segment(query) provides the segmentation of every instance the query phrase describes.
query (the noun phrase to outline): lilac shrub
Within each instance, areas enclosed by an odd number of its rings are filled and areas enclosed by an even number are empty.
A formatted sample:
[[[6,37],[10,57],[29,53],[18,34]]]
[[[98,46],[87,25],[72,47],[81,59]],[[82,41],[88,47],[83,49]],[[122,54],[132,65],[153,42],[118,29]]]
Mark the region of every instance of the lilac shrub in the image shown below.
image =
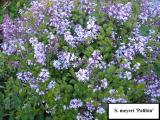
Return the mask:
[[[3,40],[0,46],[2,50],[0,53],[0,58],[2,57],[3,62],[0,62],[0,66],[2,66],[3,70],[0,69],[0,75],[5,76],[6,80],[3,90],[0,94],[3,98],[2,103],[4,103],[2,112],[4,119],[6,114],[10,117],[14,117],[17,119],[60,119],[95,120],[107,119],[107,103],[158,103],[160,99],[160,70],[159,53],[160,41],[158,24],[160,6],[155,7],[147,0],[129,2],[128,0],[118,1],[117,2],[111,1],[107,2],[103,0],[98,1],[90,0],[33,0],[30,4],[19,10],[20,17],[12,20],[6,15],[2,24]],[[8,78],[6,71],[13,70],[13,74],[9,72]],[[6,62],[6,68],[3,66]]]

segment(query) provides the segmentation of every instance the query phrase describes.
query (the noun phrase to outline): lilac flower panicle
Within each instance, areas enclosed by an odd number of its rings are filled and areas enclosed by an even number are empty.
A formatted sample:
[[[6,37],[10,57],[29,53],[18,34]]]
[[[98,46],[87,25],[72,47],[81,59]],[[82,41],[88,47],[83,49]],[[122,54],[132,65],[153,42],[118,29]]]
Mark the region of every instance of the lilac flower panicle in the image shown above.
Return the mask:
[[[86,105],[87,109],[90,111],[94,111],[95,109],[95,108],[91,102],[87,102]]]
[[[31,78],[32,77],[32,73],[30,72],[21,72],[17,73],[17,78],[23,82],[24,83],[28,82]]]
[[[47,91],[43,91],[39,90],[39,83],[47,81],[49,78],[49,72],[48,70],[43,68],[42,70],[41,68],[41,71],[37,77],[33,76],[31,72],[21,72],[17,73],[17,78],[21,80],[21,81],[25,83],[28,82],[31,88],[35,90],[39,95],[43,95],[46,94]],[[53,81],[48,84],[48,89],[54,88],[55,84],[55,82]]]
[[[40,71],[38,78],[39,76],[39,80],[41,80],[43,82],[47,81],[49,78],[49,71],[46,69],[41,69],[41,73]]]
[[[141,64],[140,63],[136,63],[134,66],[135,71],[136,70],[139,69],[139,68]]]
[[[99,106],[100,107],[98,107],[96,112],[100,114],[104,114],[105,113],[105,109]]]
[[[64,34],[64,39],[67,43],[68,41],[68,43],[71,47],[75,47],[79,44],[79,40],[78,42],[77,39],[73,36],[72,36],[70,31],[66,31]]]
[[[76,72],[76,75],[79,81],[81,81],[85,82],[89,80],[89,77],[92,72],[94,68],[98,68],[102,70],[106,69],[106,63],[103,61],[101,60],[103,59],[102,55],[101,55],[99,50],[95,50],[94,52],[93,50],[92,57],[88,59],[88,64],[86,68],[82,69],[80,68],[78,72]]]
[[[27,60],[27,65],[33,65],[35,64],[31,61],[33,60],[28,59],[30,60]]]
[[[93,39],[96,39],[98,31],[99,31],[99,27],[96,23],[95,24],[96,20],[95,18],[90,16],[88,22],[87,21],[87,26],[86,28],[82,28],[82,26],[78,24],[74,26],[76,27],[74,29],[75,35],[72,35],[69,29],[64,32],[64,40],[72,47],[76,47],[80,44],[84,43],[88,43],[88,44],[92,43]]]
[[[34,46],[34,55],[36,56],[34,56],[37,62],[42,64],[43,66],[45,63],[45,58],[46,60],[45,51],[45,47],[43,43],[38,43],[38,44]]]
[[[143,75],[145,76],[135,78],[135,82],[140,83],[146,83],[146,87],[145,94],[151,98],[151,99],[148,100],[148,102],[155,102],[158,100],[156,99],[160,97],[160,80],[156,74],[155,75],[154,71],[151,71],[149,75]],[[152,100],[154,101],[151,101]]]
[[[103,58],[99,50],[94,50],[96,51],[93,51],[91,59],[90,57],[88,61],[88,66],[87,67],[91,69],[95,68],[106,69],[106,63],[103,61],[102,60]]]
[[[55,60],[53,61],[53,65],[56,69],[60,70],[65,69],[67,69],[72,66],[76,66],[74,65],[76,64],[78,59],[73,53],[67,52],[59,52],[58,55],[58,60]]]
[[[51,81],[48,85],[48,89],[50,89],[55,88],[56,82],[55,81]]]
[[[89,17],[89,19],[87,23],[87,27],[86,34],[84,35],[86,38],[89,37],[95,39],[96,39],[97,34],[99,30],[100,29],[98,25],[96,25],[95,21],[96,23],[96,19],[93,17]]]
[[[80,69],[77,73],[76,71],[76,75],[79,81],[81,81],[85,82],[89,80],[90,73],[89,70],[85,69]]]
[[[15,42],[13,41],[7,41],[9,42],[5,42],[1,44],[1,48],[3,49],[3,53],[4,53],[8,55],[13,55],[11,54],[16,53],[17,49],[16,48]]]
[[[110,95],[113,95],[114,94],[116,90],[114,89],[110,89],[109,91]]]
[[[102,11],[109,15],[110,16],[111,16],[116,19],[120,21],[125,22],[128,20],[131,15],[132,10],[131,5],[131,4],[129,1],[127,4],[123,4],[119,3],[110,4],[107,8],[102,8]]]
[[[30,80],[32,81],[29,83],[31,89],[35,89],[33,90],[39,89],[39,85],[31,82],[34,80]]]
[[[132,77],[132,76],[131,72],[126,71],[124,75],[124,78],[127,78],[129,81]]]
[[[148,20],[150,14],[149,7],[149,0],[142,0],[141,5],[141,15],[140,13],[139,17],[142,21],[143,22],[147,20]]]
[[[73,9],[74,5],[73,6],[74,1],[73,0],[67,1],[69,0],[64,0],[66,1],[62,0],[58,1],[58,2],[54,0],[54,4],[50,11],[52,11],[52,13],[54,13],[50,20],[50,21],[49,25],[52,26],[54,26],[56,29],[58,33],[62,34],[68,29],[70,25],[70,21],[68,19],[71,15],[71,10]]]
[[[128,101],[124,98],[120,98],[116,99],[118,98],[109,97],[108,99],[107,97],[107,102],[114,103],[127,103]]]
[[[81,107],[83,104],[83,102],[79,99],[72,99],[70,102],[70,103],[69,107],[72,108],[76,109],[77,108]]]
[[[46,48],[44,44],[40,42],[39,42],[37,38],[30,38],[29,42],[31,43],[34,48],[34,58],[35,58],[37,63],[39,63],[43,65],[45,65],[46,57]]]
[[[84,113],[78,113],[77,118],[76,116],[77,120],[93,120],[94,118],[94,117],[91,112],[87,111],[82,112]]]
[[[3,20],[2,27],[3,35],[6,41],[7,40],[11,40],[13,38],[14,32],[16,28],[16,27],[12,21],[11,20],[9,16],[7,15],[5,15]]]
[[[108,83],[106,78],[105,78],[99,82],[101,83],[97,85],[96,85],[93,90],[93,92],[99,91],[103,89],[106,89],[108,87]]]
[[[91,14],[95,11],[95,9],[97,6],[96,2],[93,0],[79,0],[80,8],[80,10],[86,13]]]
[[[107,79],[103,79],[102,81],[101,79],[101,86],[103,89],[107,88],[108,84]]]

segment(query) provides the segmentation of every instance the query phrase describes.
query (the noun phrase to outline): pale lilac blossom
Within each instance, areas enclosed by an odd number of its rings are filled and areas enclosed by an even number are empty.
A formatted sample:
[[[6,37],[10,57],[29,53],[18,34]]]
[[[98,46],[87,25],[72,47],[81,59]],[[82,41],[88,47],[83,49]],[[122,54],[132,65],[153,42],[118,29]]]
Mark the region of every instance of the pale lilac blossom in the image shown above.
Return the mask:
[[[79,99],[72,99],[70,102],[70,103],[69,107],[72,108],[76,109],[77,108],[81,107],[83,104],[83,102]]]

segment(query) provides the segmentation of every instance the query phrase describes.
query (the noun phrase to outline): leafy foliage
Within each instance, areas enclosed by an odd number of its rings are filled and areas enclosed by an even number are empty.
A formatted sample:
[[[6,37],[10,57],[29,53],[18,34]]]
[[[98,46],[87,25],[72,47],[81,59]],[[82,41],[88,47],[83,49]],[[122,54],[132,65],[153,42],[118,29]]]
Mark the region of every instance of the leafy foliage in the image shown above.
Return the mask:
[[[107,119],[107,103],[136,103],[159,102],[160,93],[158,91],[160,87],[159,74],[160,76],[159,47],[160,43],[159,28],[154,24],[159,17],[157,11],[156,15],[149,18],[145,18],[154,11],[143,14],[148,10],[143,11],[143,7],[146,9],[145,5],[149,5],[143,1],[138,1],[118,0],[113,3],[94,0],[86,0],[86,2],[79,0],[70,1],[58,0],[42,0],[32,1],[30,5],[28,0],[14,0],[9,2],[8,6],[5,8],[8,12],[10,18],[5,18],[2,24],[3,34],[3,41],[0,46],[2,50],[0,54],[0,119],[35,120],[33,119],[44,120],[62,120],[85,119],[89,120],[96,119]],[[0,8],[0,20],[2,23],[3,12]],[[119,9],[113,12],[112,9],[118,6]],[[20,14],[17,12],[21,9]],[[149,89],[154,86],[154,89]]]

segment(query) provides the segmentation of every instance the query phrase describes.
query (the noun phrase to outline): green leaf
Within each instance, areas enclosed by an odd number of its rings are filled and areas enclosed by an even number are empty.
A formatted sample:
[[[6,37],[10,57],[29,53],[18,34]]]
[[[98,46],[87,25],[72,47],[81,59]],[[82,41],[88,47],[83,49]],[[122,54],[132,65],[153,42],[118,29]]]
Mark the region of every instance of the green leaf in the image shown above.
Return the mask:
[[[140,28],[140,34],[143,36],[148,36],[149,34],[149,30],[150,30],[149,26],[142,25]]]
[[[3,19],[3,15],[0,14],[0,23],[2,23]]]

